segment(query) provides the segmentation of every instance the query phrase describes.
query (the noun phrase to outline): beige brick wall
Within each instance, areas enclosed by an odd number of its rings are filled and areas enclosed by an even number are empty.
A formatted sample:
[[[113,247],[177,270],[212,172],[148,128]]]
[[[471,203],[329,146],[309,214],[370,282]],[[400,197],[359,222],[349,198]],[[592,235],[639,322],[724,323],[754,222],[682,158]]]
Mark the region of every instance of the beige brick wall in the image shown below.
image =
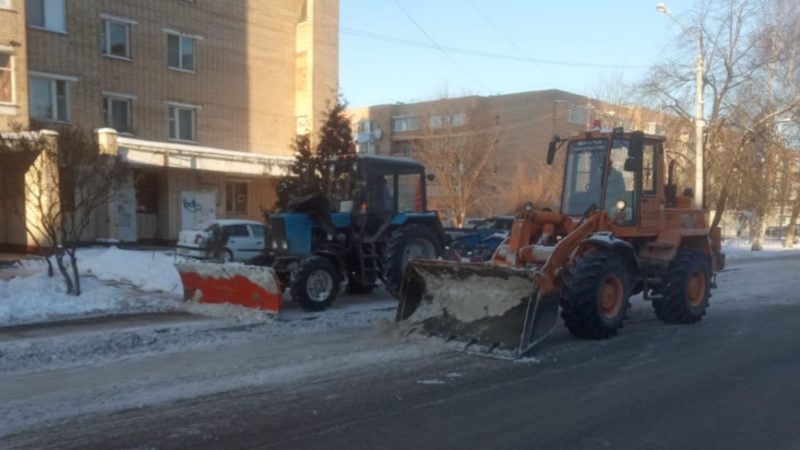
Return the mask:
[[[164,102],[178,102],[201,107],[197,115],[197,143],[206,146],[270,154],[287,154],[295,132],[297,109],[315,111],[324,92],[316,92],[317,87],[337,86],[338,78],[338,0],[309,0],[310,19],[314,40],[307,52],[311,55],[309,72],[325,82],[312,83],[309,98],[296,97],[296,45],[303,0],[223,0],[188,2],[183,0],[68,0],[67,33],[61,34],[28,28],[30,70],[79,77],[78,81],[70,85],[70,121],[93,128],[104,125],[103,92],[107,91],[137,96],[132,105],[132,126],[135,137],[152,140],[168,140],[168,110]],[[127,61],[100,56],[101,13],[137,21],[131,28],[131,60]],[[167,68],[167,37],[164,28],[199,37],[195,73],[180,72]],[[297,104],[298,100],[312,102],[311,106]],[[326,44],[316,47],[317,39]]]
[[[27,48],[25,29],[25,0],[11,0],[11,9],[0,9],[0,52],[12,55],[12,63],[14,70],[14,104],[0,104],[0,130],[7,130],[16,124],[26,129],[28,125],[28,91],[27,70],[28,60],[26,52]]]
[[[359,119],[372,119],[384,132],[377,144],[381,154],[396,154],[407,144],[420,137],[422,131],[392,132],[392,118],[400,116],[418,116],[423,121],[432,115],[463,112],[482,123],[491,126],[496,123],[499,143],[492,159],[493,183],[496,187],[495,197],[488,208],[469,212],[475,216],[511,213],[515,207],[512,194],[520,172],[531,179],[543,176],[548,143],[555,134],[566,137],[587,129],[587,123],[570,123],[570,109],[583,109],[590,105],[588,120],[604,118],[603,127],[617,126],[624,121],[629,127],[644,128],[650,122],[658,122],[663,119],[656,112],[609,104],[582,96],[559,90],[546,90],[485,97],[470,96],[409,104],[380,105],[349,110],[355,132]],[[557,159],[553,167],[553,183],[560,184],[563,171],[563,162]],[[430,207],[443,210],[436,197],[437,188],[433,185],[429,201]],[[559,186],[555,193],[561,193]]]

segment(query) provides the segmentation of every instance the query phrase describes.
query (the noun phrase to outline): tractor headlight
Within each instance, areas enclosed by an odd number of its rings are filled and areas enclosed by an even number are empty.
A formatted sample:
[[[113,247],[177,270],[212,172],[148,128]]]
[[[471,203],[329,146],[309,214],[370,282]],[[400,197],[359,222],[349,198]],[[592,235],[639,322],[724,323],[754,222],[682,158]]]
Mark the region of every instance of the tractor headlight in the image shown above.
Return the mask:
[[[623,211],[627,206],[627,203],[625,202],[626,201],[621,199],[616,202],[616,207],[619,211]]]
[[[528,212],[533,211],[534,207],[534,204],[531,202],[529,201],[524,204],[524,210]]]
[[[271,245],[272,249],[273,249],[277,250],[279,246],[278,241],[274,239],[272,240],[271,241]]]
[[[288,242],[287,240],[283,240],[281,243],[281,249],[284,250],[288,250]]]

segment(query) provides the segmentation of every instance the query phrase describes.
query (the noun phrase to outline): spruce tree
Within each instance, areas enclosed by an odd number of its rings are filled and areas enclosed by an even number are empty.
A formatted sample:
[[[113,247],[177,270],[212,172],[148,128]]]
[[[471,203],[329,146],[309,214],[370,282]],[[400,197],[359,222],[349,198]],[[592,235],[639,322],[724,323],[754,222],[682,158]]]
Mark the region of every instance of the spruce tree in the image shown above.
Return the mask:
[[[315,194],[332,192],[341,184],[346,176],[346,168],[338,157],[346,154],[353,153],[355,149],[353,140],[350,120],[346,115],[346,103],[340,99],[326,110],[326,118],[318,134],[317,144],[316,148],[312,150],[309,134],[297,135],[293,146],[295,159],[290,168],[288,174],[279,181],[277,191],[278,200],[275,207],[279,210],[285,210],[291,198],[295,198]]]

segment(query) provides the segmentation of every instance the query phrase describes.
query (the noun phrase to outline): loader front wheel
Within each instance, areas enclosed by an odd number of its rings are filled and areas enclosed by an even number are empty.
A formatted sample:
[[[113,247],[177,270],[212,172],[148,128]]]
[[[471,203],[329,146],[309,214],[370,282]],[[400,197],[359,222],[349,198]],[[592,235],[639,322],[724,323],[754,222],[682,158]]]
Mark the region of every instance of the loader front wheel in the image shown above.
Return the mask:
[[[562,310],[561,315],[567,328],[577,337],[585,339],[606,339],[616,334],[623,324],[627,311],[630,306],[631,276],[624,261],[615,254],[603,251],[595,251],[582,258],[566,273],[563,284],[561,302]]]
[[[335,299],[339,290],[340,276],[338,269],[331,260],[323,256],[313,255],[300,261],[292,279],[291,294],[294,301],[307,311],[321,311],[327,309]]]
[[[662,321],[671,324],[687,324],[700,321],[705,314],[709,305],[711,278],[711,271],[708,257],[699,252],[688,250],[681,250],[670,264],[664,280],[664,287],[661,291],[661,297],[652,301],[656,316]]]
[[[406,267],[409,261],[414,258],[435,259],[443,254],[443,245],[435,233],[425,226],[411,225],[399,229],[393,232],[387,243],[384,251],[383,268],[384,286],[391,295],[399,298],[402,282]]]

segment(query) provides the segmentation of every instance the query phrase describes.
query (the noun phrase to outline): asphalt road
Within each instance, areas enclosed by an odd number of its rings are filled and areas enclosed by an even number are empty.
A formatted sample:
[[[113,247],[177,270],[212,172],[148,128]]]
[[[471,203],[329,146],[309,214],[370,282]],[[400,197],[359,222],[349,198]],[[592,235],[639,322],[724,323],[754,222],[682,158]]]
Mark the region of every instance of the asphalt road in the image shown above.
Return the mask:
[[[800,295],[797,290],[798,260],[773,263],[755,262],[741,266],[726,275],[731,286],[754,273],[788,281],[783,285],[764,281],[755,302],[733,302],[737,292],[716,293],[719,304],[702,323],[689,326],[666,326],[656,320],[645,303],[639,306],[620,336],[603,342],[577,341],[561,329],[538,351],[535,361],[511,362],[453,352],[443,353],[434,359],[425,358],[356,370],[338,369],[290,387],[252,388],[101,416],[81,417],[0,440],[0,448],[132,448],[429,449],[477,448],[484,449],[579,448],[646,449],[800,449]]]

